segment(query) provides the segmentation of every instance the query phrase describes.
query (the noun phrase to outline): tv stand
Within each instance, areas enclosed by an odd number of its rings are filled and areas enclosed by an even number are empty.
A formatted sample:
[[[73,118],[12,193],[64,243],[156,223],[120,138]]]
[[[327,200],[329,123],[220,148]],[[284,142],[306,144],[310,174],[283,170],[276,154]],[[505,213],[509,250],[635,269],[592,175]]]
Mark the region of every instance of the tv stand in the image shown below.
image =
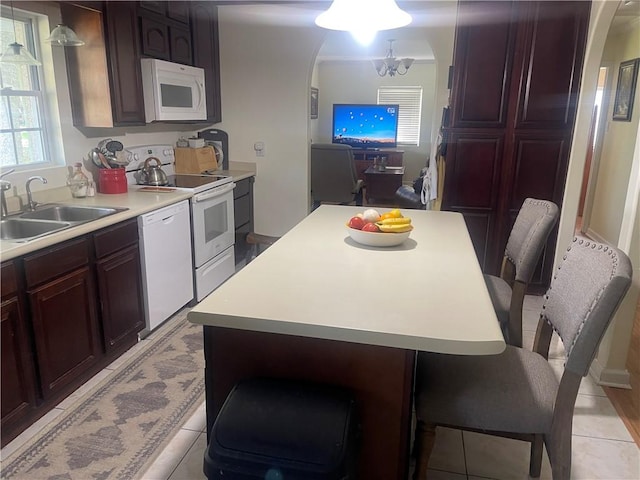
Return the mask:
[[[375,157],[387,157],[387,166],[403,166],[403,157],[404,151],[396,149],[353,149],[354,156],[358,177],[358,179],[365,180],[364,172],[373,165]]]

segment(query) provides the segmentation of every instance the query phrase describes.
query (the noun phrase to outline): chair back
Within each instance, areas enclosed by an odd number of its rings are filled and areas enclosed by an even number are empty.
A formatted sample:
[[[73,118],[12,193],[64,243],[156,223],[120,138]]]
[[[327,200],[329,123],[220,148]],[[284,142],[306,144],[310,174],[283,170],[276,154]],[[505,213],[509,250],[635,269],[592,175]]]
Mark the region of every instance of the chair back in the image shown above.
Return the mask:
[[[351,146],[339,144],[311,144],[311,195],[314,202],[325,202],[348,203],[353,201],[358,182],[353,152]]]
[[[527,198],[523,203],[511,231],[505,250],[505,256],[515,265],[515,280],[524,284],[528,284],[532,278],[539,259],[548,237],[558,219],[559,209],[554,203],[550,201]]]
[[[616,248],[580,237],[575,239],[569,247],[553,278],[545,298],[540,321],[547,321],[559,335],[564,345],[567,357],[565,369],[583,377],[587,374],[597,348],[609,323],[630,285],[632,273],[631,263],[626,254]]]

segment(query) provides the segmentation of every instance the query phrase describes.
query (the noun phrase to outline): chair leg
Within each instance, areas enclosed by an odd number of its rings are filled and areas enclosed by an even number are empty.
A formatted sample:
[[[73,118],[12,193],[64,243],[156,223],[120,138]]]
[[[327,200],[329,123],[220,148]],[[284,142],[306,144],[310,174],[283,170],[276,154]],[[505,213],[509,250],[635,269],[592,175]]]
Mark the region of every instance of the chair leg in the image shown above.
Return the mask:
[[[530,462],[530,468],[529,473],[530,477],[537,478],[540,476],[544,442],[543,439],[543,435],[535,435],[534,439],[531,443]]]
[[[426,479],[428,465],[429,459],[435,443],[435,425],[418,420],[416,425],[414,449],[414,455],[416,458],[413,480],[422,480]]]

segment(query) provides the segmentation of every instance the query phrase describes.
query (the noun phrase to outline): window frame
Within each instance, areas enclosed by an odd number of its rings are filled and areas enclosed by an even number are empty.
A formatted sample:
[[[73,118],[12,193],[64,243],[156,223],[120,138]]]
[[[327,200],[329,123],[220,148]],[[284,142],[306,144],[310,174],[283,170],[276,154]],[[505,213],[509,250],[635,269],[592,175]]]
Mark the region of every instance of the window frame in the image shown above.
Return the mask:
[[[29,75],[33,90],[17,90],[10,88],[0,88],[0,98],[6,98],[9,103],[11,97],[35,97],[37,106],[38,127],[23,127],[16,128],[12,125],[7,129],[0,128],[0,133],[12,133],[13,158],[19,159],[15,133],[40,131],[40,144],[42,155],[41,161],[30,163],[14,163],[0,166],[4,169],[13,168],[17,171],[35,170],[58,166],[53,162],[50,149],[50,145],[52,141],[51,132],[48,127],[49,118],[44,89],[46,89],[46,82],[43,69],[44,61],[40,47],[39,24],[42,20],[42,15],[35,12],[29,12],[14,8],[13,12],[5,5],[1,5],[0,16],[13,21],[24,24],[25,33],[24,46],[34,57],[40,60],[43,64],[38,66],[29,66]],[[9,105],[8,115],[12,117],[12,111]]]

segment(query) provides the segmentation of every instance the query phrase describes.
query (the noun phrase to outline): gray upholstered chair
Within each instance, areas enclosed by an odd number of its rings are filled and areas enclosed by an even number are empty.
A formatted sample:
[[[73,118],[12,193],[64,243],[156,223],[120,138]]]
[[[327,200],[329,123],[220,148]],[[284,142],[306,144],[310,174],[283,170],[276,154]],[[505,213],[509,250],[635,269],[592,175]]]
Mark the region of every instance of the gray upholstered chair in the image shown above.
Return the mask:
[[[415,452],[417,456],[415,479],[424,478],[437,426],[445,426],[503,436],[531,442],[530,476],[539,477],[544,443],[548,452],[554,479],[570,479],[572,420],[576,397],[582,377],[586,376],[599,344],[610,321],[630,284],[632,269],[628,256],[616,249],[581,238],[573,241],[556,271],[541,311],[533,351],[508,345],[502,354],[487,356],[461,356],[419,352],[416,374],[415,406],[417,419]],[[564,371],[559,382],[547,360],[550,342],[555,331],[564,344],[566,355]]]
[[[311,144],[311,194],[314,210],[323,202],[345,204],[355,203],[357,205],[362,205],[362,195],[363,181],[358,179],[352,148],[348,145],[336,144]]]
[[[485,281],[506,341],[512,345],[522,347],[522,312],[524,299],[527,288],[533,276],[545,244],[550,233],[558,220],[559,209],[553,202],[528,198],[523,203],[511,231],[506,247],[500,276],[485,275]]]

